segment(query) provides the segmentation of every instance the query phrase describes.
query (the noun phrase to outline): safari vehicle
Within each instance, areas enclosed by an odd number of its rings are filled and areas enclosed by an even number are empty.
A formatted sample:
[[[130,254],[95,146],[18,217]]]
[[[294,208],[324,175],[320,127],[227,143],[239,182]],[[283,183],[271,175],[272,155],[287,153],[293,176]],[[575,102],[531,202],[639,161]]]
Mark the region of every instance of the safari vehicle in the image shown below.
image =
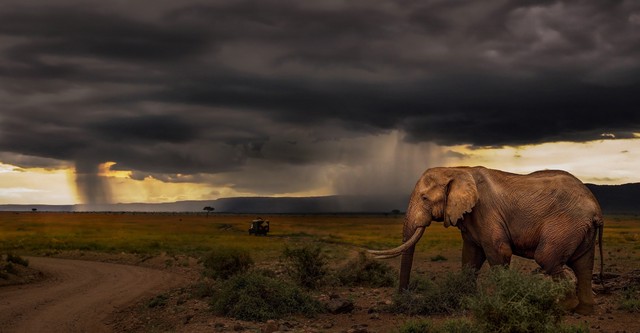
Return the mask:
[[[261,235],[266,236],[269,231],[269,224],[270,222],[268,220],[266,221],[261,218],[254,219],[251,223],[249,230],[248,230],[250,235],[254,235],[258,236]]]

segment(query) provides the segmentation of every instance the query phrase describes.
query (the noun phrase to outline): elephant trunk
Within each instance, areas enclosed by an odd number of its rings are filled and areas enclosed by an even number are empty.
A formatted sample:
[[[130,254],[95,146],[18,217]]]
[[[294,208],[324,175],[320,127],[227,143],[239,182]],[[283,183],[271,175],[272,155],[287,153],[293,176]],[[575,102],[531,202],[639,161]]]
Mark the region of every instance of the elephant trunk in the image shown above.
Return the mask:
[[[415,245],[413,245],[402,254],[400,270],[400,274],[399,289],[401,292],[407,289],[409,284],[411,269],[412,269],[413,255],[414,255]]]
[[[408,209],[408,213],[405,217],[403,229],[403,244],[393,249],[377,251],[367,251],[379,259],[383,259],[396,257],[402,254],[399,286],[401,291],[408,288],[412,266],[415,246],[424,233],[426,227],[430,225],[432,218],[430,212],[422,210],[420,205],[419,196],[413,196]]]

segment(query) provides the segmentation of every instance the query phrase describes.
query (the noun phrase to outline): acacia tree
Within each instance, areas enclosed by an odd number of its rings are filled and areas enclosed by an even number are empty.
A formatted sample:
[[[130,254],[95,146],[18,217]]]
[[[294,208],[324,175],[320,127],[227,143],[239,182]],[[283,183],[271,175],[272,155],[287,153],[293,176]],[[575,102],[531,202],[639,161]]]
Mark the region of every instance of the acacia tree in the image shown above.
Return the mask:
[[[209,212],[210,213],[215,210],[215,208],[211,206],[207,206],[202,209],[204,210],[207,212],[207,216],[209,216]]]

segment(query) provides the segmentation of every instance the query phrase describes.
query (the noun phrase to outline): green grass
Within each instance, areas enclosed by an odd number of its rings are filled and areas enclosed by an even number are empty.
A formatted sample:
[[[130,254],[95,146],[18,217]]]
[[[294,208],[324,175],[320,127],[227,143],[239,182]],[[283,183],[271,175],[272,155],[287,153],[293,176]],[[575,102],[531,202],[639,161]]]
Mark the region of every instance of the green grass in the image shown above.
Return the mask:
[[[248,270],[254,263],[253,259],[247,251],[234,248],[220,248],[212,251],[203,259],[204,275],[216,279],[227,279],[236,274],[242,273]]]
[[[268,237],[256,237],[248,235],[249,222],[256,217],[252,215],[195,214],[94,213],[0,212],[0,253],[35,254],[46,254],[69,250],[152,255],[161,253],[180,254],[202,257],[216,248],[238,248],[249,252],[256,262],[267,260],[277,260],[285,247],[311,243],[326,244],[326,254],[331,261],[347,258],[347,251],[395,247],[401,243],[403,215],[274,215],[262,217],[271,221],[271,230]],[[640,260],[640,218],[623,216],[605,217],[604,243],[605,264],[609,265],[615,262],[619,267],[639,267]],[[429,262],[430,258],[440,256],[448,258],[447,262],[458,262],[462,242],[458,228],[446,228],[435,222],[427,231],[417,246],[415,262],[418,267],[426,261],[426,266],[443,264],[443,262]]]
[[[283,257],[285,261],[288,275],[299,285],[308,289],[314,289],[325,283],[329,273],[327,256],[323,252],[323,247],[316,244],[306,244],[299,247],[285,247],[283,253]]]
[[[394,297],[393,302],[389,309],[391,312],[413,315],[451,314],[460,312],[464,309],[463,305],[466,298],[476,293],[476,281],[475,274],[470,268],[465,270],[448,272],[438,279],[434,281],[421,277],[413,279],[408,290],[397,293]]]
[[[201,214],[92,213],[0,212],[0,252],[32,252],[58,250],[76,250],[105,252],[150,253],[166,252],[187,254],[208,252],[217,247],[241,247],[252,252],[273,255],[282,251],[283,240],[290,242],[318,242],[338,246],[342,245],[369,248],[385,248],[400,245],[403,218],[399,216],[372,215],[368,216],[352,215],[287,215],[265,216],[273,222],[269,237],[249,237],[247,230],[254,215],[211,215],[207,217]],[[431,235],[418,245],[418,250],[430,248],[448,248],[461,244],[459,233],[453,228],[446,229],[436,225],[427,232]]]
[[[349,286],[364,286],[376,288],[379,287],[390,287],[395,284],[398,273],[390,266],[384,262],[367,257],[364,252],[360,252],[356,258],[349,261],[342,266],[336,273],[337,278],[342,285]]]
[[[568,281],[555,282],[549,278],[542,275],[523,274],[513,270],[500,267],[493,267],[487,276],[480,279],[478,293],[468,299],[467,304],[479,326],[486,332],[508,333],[515,332],[558,332],[560,322],[564,313],[559,302],[574,286]]]
[[[258,271],[250,271],[234,276],[222,284],[220,291],[213,296],[212,306],[215,312],[227,316],[250,321],[263,321],[281,318],[289,315],[300,314],[310,316],[323,311],[323,307],[307,293],[295,285],[284,280],[271,277]]]
[[[631,312],[640,313],[640,284],[634,284],[636,285],[631,285],[624,288],[621,296],[619,308]]]

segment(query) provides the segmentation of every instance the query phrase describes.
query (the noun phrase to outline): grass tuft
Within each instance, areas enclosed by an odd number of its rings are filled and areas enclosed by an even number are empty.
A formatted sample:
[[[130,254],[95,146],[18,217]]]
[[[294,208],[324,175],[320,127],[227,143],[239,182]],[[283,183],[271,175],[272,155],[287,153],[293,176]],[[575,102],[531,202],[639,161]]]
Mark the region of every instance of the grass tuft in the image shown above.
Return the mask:
[[[245,272],[255,263],[247,251],[230,248],[220,248],[209,253],[203,260],[204,270],[203,275],[216,279],[227,279],[234,275]]]
[[[283,254],[284,259],[286,263],[287,272],[292,279],[299,285],[308,289],[315,289],[325,282],[328,275],[327,258],[323,253],[323,248],[317,244],[312,244],[294,248],[285,247]]]
[[[302,314],[310,316],[323,311],[322,306],[308,294],[296,286],[289,282],[267,276],[261,272],[250,271],[235,276],[224,282],[219,292],[215,296],[212,305],[215,311],[220,314],[238,319],[252,321],[263,321],[281,318],[288,315]]]
[[[451,272],[447,274],[445,278],[433,281],[422,278],[414,279],[410,285],[408,290],[400,292],[394,295],[393,304],[389,307],[392,312],[413,315],[449,314],[461,311],[464,307],[464,300],[468,297],[476,293],[476,280],[474,271],[470,269],[465,269],[458,272]]]
[[[419,295],[409,299],[409,292],[400,294],[400,301],[396,300],[395,306],[412,314],[428,314],[439,313],[444,310],[449,311],[457,305],[457,309],[466,308],[470,310],[473,316],[472,320],[461,318],[449,320],[437,326],[427,322],[416,322],[410,321],[401,327],[400,332],[471,333],[530,333],[534,332],[549,333],[553,332],[576,333],[588,332],[588,328],[583,326],[574,326],[561,323],[563,311],[557,301],[563,298],[572,287],[569,281],[555,282],[541,275],[524,275],[516,271],[500,267],[496,267],[479,280],[477,292],[454,293],[445,291],[456,283],[468,283],[469,272],[460,274],[458,278],[449,279],[452,283],[420,281],[413,285],[413,291]],[[448,303],[451,305],[440,307],[433,305],[434,300],[439,300],[443,303]]]
[[[377,288],[378,287],[392,287],[395,283],[397,274],[392,267],[378,260],[370,259],[364,252],[360,252],[358,257],[346,263],[336,274],[337,277],[341,284],[347,286],[365,286]]]
[[[201,280],[192,285],[190,295],[192,298],[201,299],[213,296],[216,291],[216,285],[210,280]]]
[[[29,261],[17,255],[14,255],[10,253],[7,256],[6,262],[13,263],[26,267],[28,267],[29,263]]]
[[[147,305],[149,309],[150,308],[155,308],[164,307],[166,306],[169,299],[169,297],[165,294],[161,294],[152,298]]]
[[[619,308],[631,312],[640,312],[640,287],[635,285],[631,285],[622,289],[622,293],[619,305]]]
[[[434,332],[434,327],[433,323],[429,320],[412,319],[406,322],[398,329],[399,333],[425,333]]]
[[[494,266],[486,277],[480,280],[480,287],[477,294],[469,298],[467,303],[477,323],[487,332],[557,332],[560,328],[559,323],[564,312],[559,304],[558,300],[564,297],[572,288],[571,282],[567,281],[554,282],[547,277],[540,275],[525,275],[516,271]]]
[[[430,261],[433,262],[447,261],[448,259],[442,255],[441,256],[440,254],[430,258]]]

